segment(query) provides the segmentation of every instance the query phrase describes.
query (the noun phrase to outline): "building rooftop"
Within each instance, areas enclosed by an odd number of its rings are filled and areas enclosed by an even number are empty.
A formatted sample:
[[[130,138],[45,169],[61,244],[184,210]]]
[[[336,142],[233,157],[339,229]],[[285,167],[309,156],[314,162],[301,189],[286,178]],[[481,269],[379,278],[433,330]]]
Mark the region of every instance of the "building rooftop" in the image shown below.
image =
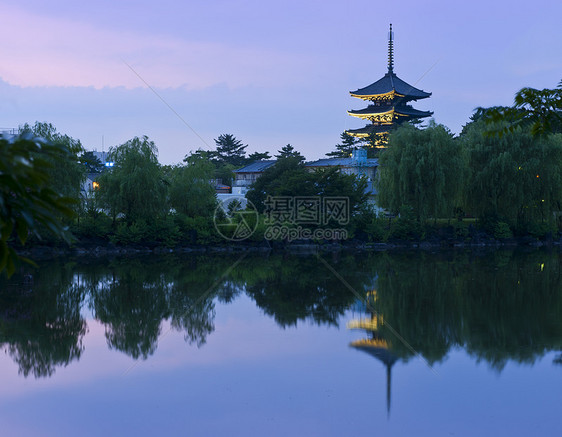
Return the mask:
[[[322,167],[333,166],[352,167],[358,165],[356,161],[350,157],[348,158],[334,158],[322,159],[315,161],[305,163],[305,166],[310,167]],[[366,163],[361,166],[374,167],[378,166],[378,159],[374,158],[366,159]]]
[[[234,171],[234,173],[257,173],[262,172],[276,163],[276,160],[265,160],[263,161],[259,161],[252,163]]]

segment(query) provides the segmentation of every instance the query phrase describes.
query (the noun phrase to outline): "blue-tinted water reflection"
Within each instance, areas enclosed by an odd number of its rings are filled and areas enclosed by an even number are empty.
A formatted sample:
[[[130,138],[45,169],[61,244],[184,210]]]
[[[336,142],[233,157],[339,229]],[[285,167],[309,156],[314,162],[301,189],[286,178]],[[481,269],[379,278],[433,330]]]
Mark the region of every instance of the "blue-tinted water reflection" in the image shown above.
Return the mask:
[[[546,253],[516,254],[510,252],[483,255],[465,254],[340,255],[326,258],[351,286],[369,298],[367,305],[358,301],[316,258],[298,256],[186,258],[118,260],[98,263],[52,263],[34,274],[32,287],[24,288],[18,278],[3,283],[0,340],[6,353],[1,360],[0,418],[4,435],[151,434],[174,433],[193,435],[348,435],[358,433],[390,435],[490,435],[557,434],[561,390],[562,298],[559,255]],[[398,340],[386,325],[395,329],[406,341]],[[236,269],[223,278],[230,265],[239,261]]]

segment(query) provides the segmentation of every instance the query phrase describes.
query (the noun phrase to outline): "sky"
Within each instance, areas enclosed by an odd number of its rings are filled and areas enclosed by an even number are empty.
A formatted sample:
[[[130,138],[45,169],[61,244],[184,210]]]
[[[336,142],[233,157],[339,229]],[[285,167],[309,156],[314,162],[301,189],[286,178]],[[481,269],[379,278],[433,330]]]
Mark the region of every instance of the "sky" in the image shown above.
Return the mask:
[[[189,151],[214,149],[217,136],[229,133],[248,145],[247,152],[268,151],[273,154],[289,142],[308,159],[318,159],[333,150],[344,130],[363,127],[366,123],[347,114],[347,110],[365,108],[365,102],[349,97],[349,91],[368,86],[387,72],[387,43],[389,23],[393,25],[395,44],[394,70],[401,79],[433,95],[414,104],[417,109],[434,111],[433,119],[458,134],[477,106],[512,105],[514,94],[523,87],[554,88],[562,79],[562,2],[537,0],[532,2],[495,0],[463,2],[425,0],[393,2],[353,0],[330,1],[196,0],[99,0],[95,2],[77,2],[73,0],[0,0],[0,129],[15,128],[24,123],[50,122],[61,132],[80,140],[87,150],[106,150],[136,136],[147,135],[159,148],[159,160],[164,164],[179,163]]]

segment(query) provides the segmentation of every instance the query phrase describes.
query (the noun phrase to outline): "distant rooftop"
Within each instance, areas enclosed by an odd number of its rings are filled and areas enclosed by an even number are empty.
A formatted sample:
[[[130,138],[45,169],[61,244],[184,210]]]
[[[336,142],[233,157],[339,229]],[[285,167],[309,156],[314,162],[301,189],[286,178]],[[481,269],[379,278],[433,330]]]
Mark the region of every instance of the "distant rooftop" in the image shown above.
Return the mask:
[[[234,170],[234,173],[257,173],[262,172],[266,169],[272,166],[276,163],[276,160],[266,160],[262,161],[259,161],[252,163],[237,170]]]
[[[307,162],[304,166],[311,167],[322,167],[333,166],[352,167],[356,165],[361,165],[357,161],[350,157],[348,158],[329,158],[317,160],[318,161]],[[366,164],[362,165],[368,167],[374,167],[378,166],[378,159],[374,158],[366,159]]]

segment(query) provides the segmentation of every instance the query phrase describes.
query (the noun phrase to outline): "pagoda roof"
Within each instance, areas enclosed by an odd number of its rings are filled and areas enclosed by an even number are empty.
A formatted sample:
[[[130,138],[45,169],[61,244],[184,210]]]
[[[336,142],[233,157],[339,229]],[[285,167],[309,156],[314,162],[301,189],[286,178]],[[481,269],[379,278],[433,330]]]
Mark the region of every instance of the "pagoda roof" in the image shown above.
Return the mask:
[[[365,98],[381,96],[387,94],[391,97],[402,97],[406,100],[416,100],[430,97],[431,93],[418,89],[399,78],[397,76],[392,70],[386,73],[384,77],[366,87],[350,92],[353,97]]]
[[[358,129],[348,129],[346,132],[352,135],[364,135],[366,136],[372,134],[379,134],[388,133],[393,126],[392,124],[380,125],[369,124],[362,128]]]
[[[366,352],[370,355],[376,358],[385,364],[391,366],[396,362],[398,358],[387,348],[373,347],[369,345],[357,344],[353,344],[356,342],[352,342],[350,346],[359,350]]]
[[[357,110],[351,110],[347,112],[353,116],[364,116],[381,114],[394,112],[398,115],[406,116],[414,118],[421,118],[430,116],[434,113],[430,111],[421,111],[414,108],[408,105],[404,105],[390,106],[387,105],[383,106],[369,105],[368,107],[363,109]],[[366,116],[361,118],[367,118]]]

